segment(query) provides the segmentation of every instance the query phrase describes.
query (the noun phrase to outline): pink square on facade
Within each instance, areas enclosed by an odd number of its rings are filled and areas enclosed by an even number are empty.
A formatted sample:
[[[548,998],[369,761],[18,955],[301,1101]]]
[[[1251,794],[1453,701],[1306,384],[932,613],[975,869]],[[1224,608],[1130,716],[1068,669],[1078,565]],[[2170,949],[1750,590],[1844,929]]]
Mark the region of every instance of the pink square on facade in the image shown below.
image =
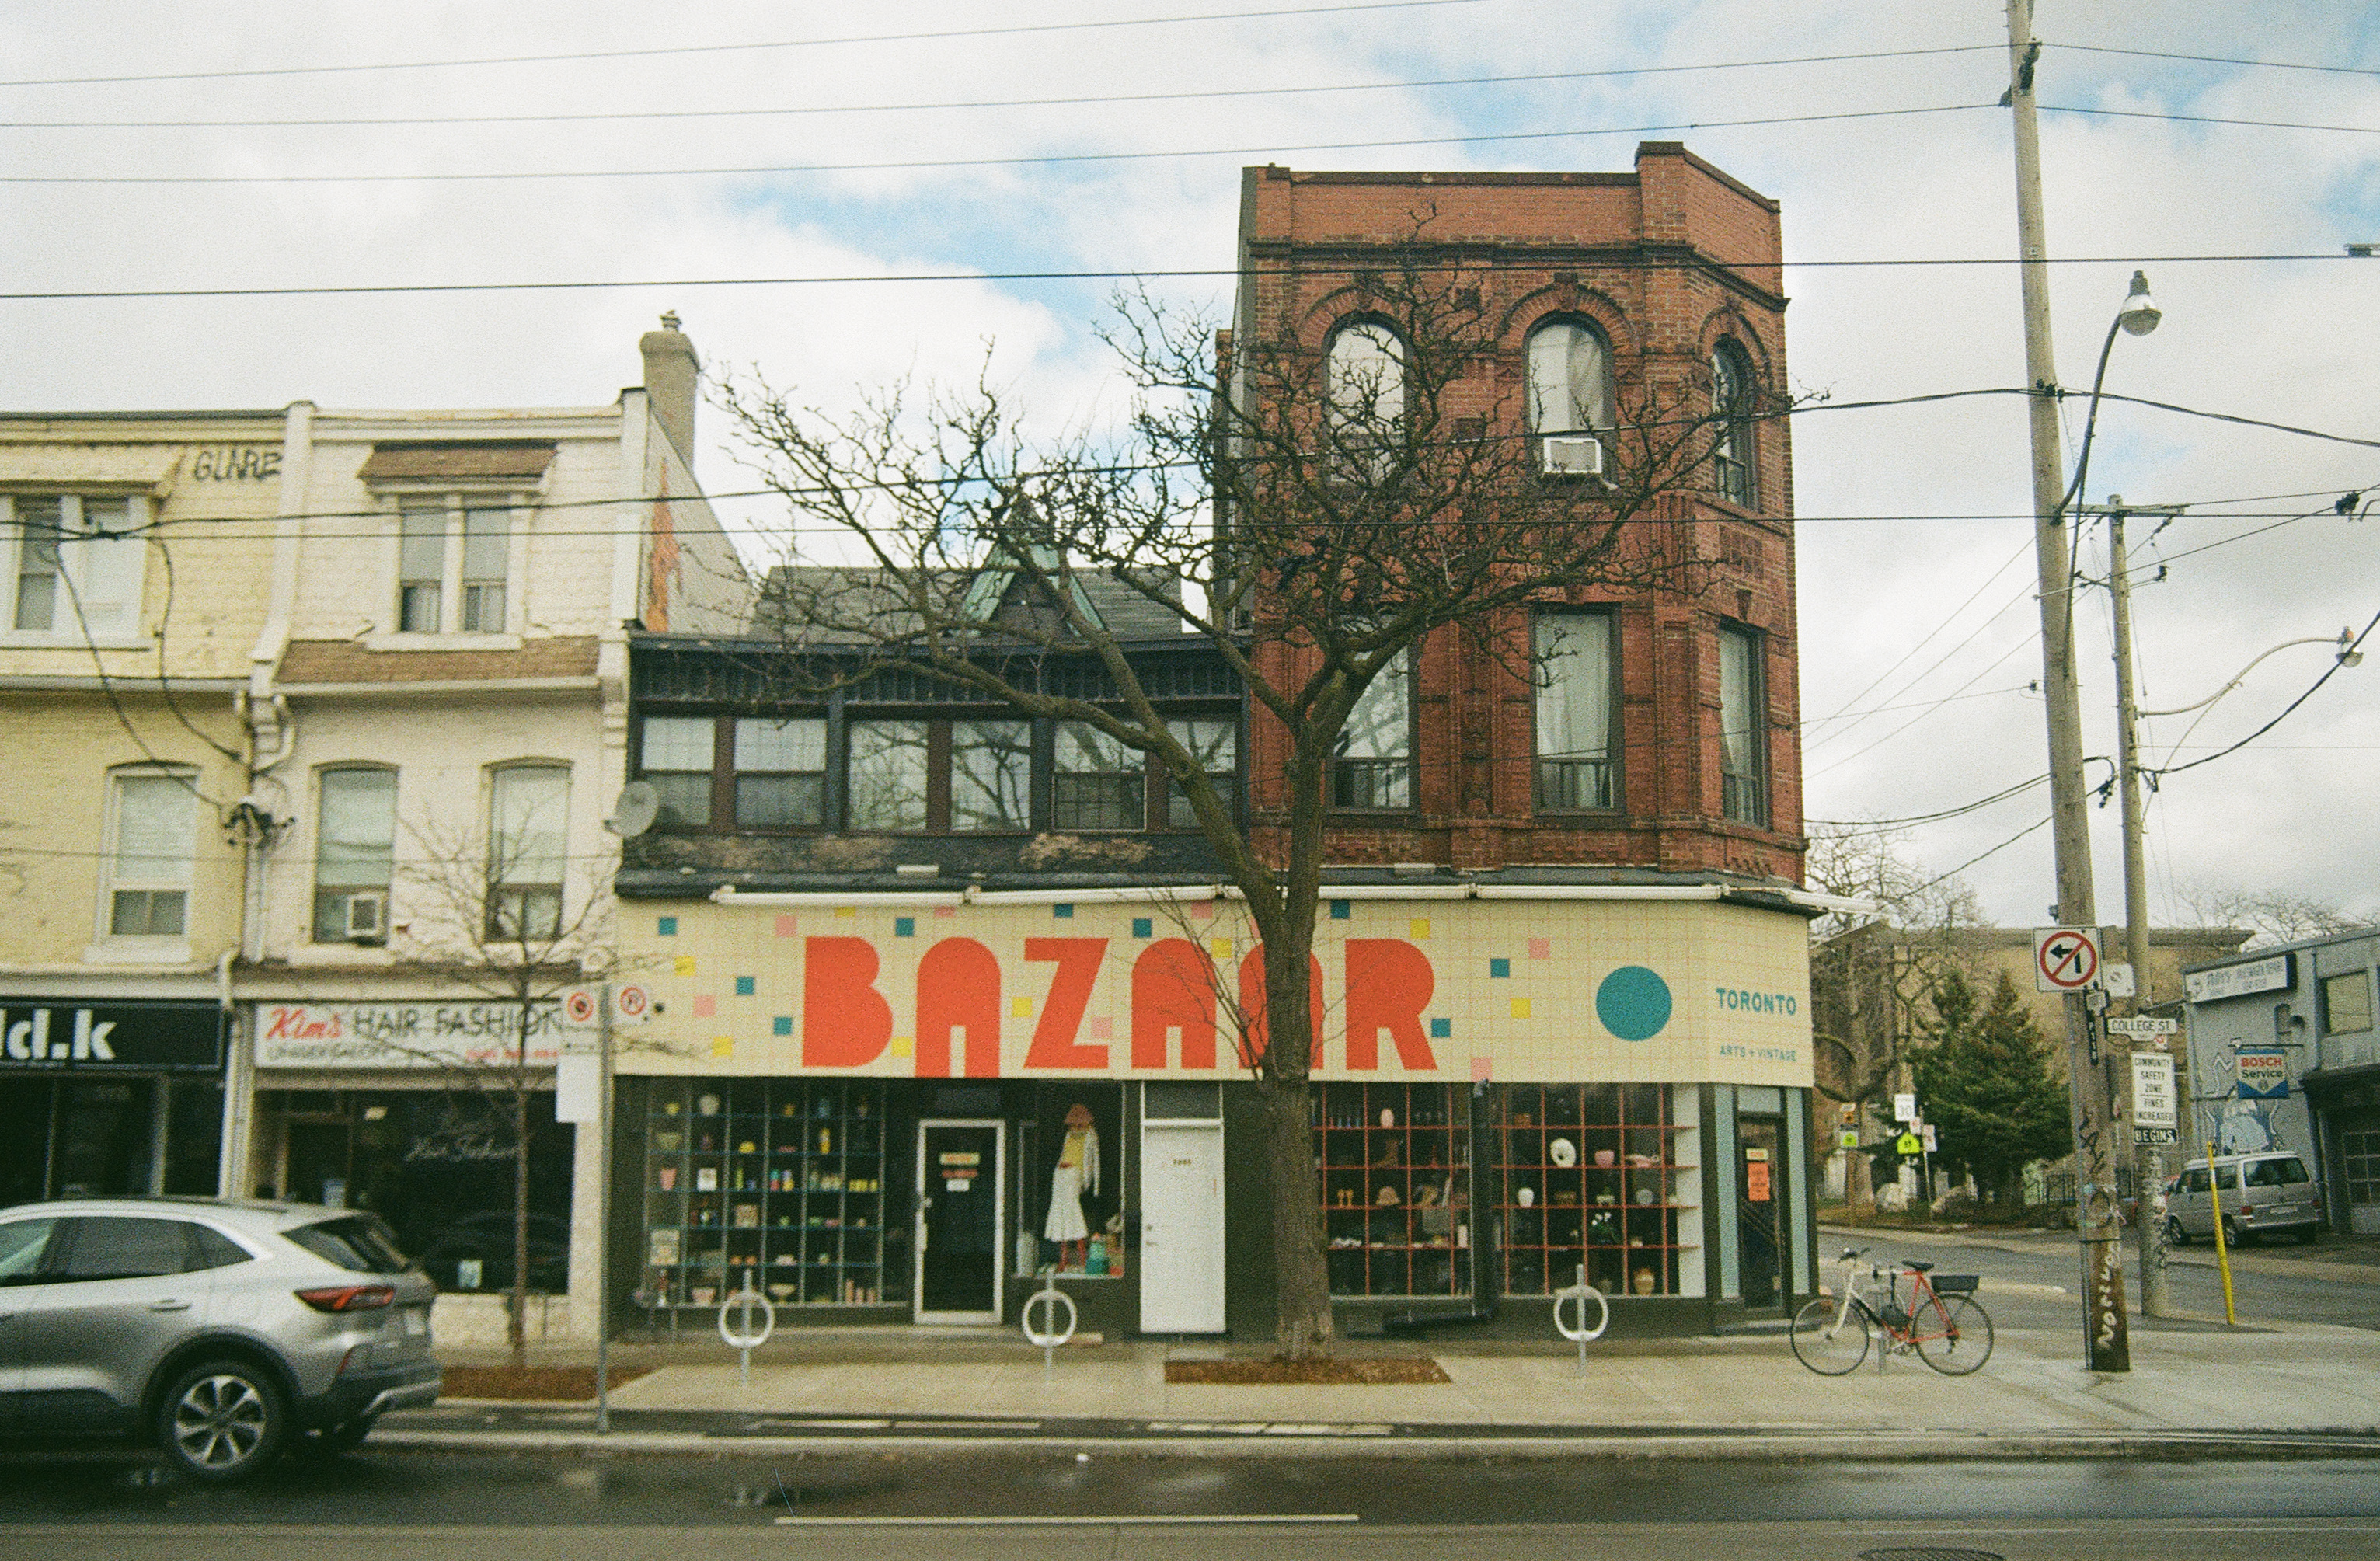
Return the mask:
[[[775,916],[773,925],[774,936],[780,938],[788,938],[795,936],[797,924],[795,916],[791,914]]]
[[[956,908],[952,906],[937,906],[932,910],[936,919],[947,919],[955,917]]]
[[[716,1016],[716,1000],[714,996],[703,995],[693,998],[694,1017],[704,1018]]]
[[[1534,938],[1528,940],[1528,957],[1532,959],[1548,959],[1550,955],[1550,938]]]
[[[1191,902],[1190,914],[1194,919],[1204,921],[1211,919],[1216,914],[1217,907],[1212,900],[1203,900]]]
[[[1110,1040],[1113,1038],[1113,1022],[1111,1018],[1102,1017],[1096,1017],[1088,1020],[1088,1032],[1090,1038],[1101,1040]]]
[[[1471,1078],[1474,1083],[1484,1083],[1491,1082],[1491,1059],[1484,1056],[1474,1056],[1471,1060]]]

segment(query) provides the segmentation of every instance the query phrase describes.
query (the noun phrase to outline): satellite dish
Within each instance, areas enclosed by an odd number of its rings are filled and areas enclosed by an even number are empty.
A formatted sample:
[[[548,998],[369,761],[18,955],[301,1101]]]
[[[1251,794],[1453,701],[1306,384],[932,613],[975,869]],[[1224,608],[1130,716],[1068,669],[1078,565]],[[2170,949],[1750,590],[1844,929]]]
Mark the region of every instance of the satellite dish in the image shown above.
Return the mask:
[[[646,832],[655,822],[661,805],[660,793],[650,781],[631,781],[625,786],[615,802],[613,816],[602,820],[605,829],[624,838],[633,839]]]

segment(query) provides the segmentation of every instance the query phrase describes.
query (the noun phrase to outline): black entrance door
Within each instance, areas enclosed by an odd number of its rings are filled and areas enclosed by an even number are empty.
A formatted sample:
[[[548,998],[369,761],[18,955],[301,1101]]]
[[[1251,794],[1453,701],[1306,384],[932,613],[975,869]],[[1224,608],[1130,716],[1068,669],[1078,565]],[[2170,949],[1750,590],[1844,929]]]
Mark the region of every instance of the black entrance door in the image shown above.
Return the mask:
[[[1768,1309],[1781,1306],[1779,1239],[1784,1229],[1780,1121],[1777,1118],[1739,1118],[1738,1230],[1742,1297],[1746,1309]]]
[[[1002,1124],[996,1121],[926,1121],[920,1123],[919,1137],[917,1316],[923,1321],[998,1323],[1001,1313],[1001,1233],[1002,1226]]]

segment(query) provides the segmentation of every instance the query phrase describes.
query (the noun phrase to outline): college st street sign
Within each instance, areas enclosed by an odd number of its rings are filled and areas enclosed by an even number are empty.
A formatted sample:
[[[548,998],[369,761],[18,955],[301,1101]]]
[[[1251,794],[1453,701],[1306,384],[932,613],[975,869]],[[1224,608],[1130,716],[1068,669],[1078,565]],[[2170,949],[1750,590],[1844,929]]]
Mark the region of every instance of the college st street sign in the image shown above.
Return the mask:
[[[0,1071],[216,1071],[223,1067],[226,1016],[216,1002],[124,999],[100,1001],[0,998]]]

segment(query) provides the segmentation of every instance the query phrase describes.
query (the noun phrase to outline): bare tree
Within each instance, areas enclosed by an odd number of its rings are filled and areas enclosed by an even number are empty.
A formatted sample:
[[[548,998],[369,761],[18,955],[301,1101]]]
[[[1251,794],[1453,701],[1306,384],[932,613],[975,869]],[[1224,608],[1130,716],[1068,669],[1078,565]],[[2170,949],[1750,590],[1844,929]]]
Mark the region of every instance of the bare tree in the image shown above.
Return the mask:
[[[1814,1046],[1819,1091],[1843,1104],[1864,1106],[1884,1101],[1901,1078],[1912,1044],[1921,1041],[1947,980],[1972,980],[1977,974],[1960,933],[1984,924],[1973,892],[1955,876],[1932,876],[1906,851],[1907,833],[1876,827],[1814,828],[1805,867],[1806,881],[1813,889],[1874,905],[1868,913],[1834,912],[1813,924],[1811,966]],[[1852,1201],[1864,1201],[1864,1163],[1854,1159]]]
[[[2177,887],[2174,896],[2179,907],[2194,926],[2248,929],[2254,935],[2244,947],[2252,949],[2369,929],[2374,923],[2372,915],[2350,913],[2333,901],[2281,889],[2248,890],[2237,887],[2196,881]]]
[[[498,1036],[476,1046],[437,1044],[418,1047],[420,1058],[443,1071],[451,1090],[473,1092],[489,1109],[513,1168],[511,1282],[507,1296],[507,1341],[515,1367],[527,1365],[530,1176],[536,1131],[531,1107],[551,1084],[551,1065],[534,1059],[539,1036],[560,1036],[559,1004],[566,989],[613,975],[608,873],[580,875],[581,883],[569,882],[563,823],[567,787],[560,770],[500,770],[493,818],[486,830],[461,830],[429,823],[408,826],[419,848],[414,861],[399,870],[409,882],[415,912],[400,940],[398,964],[478,994],[506,1013]]]
[[[1262,1095],[1282,1356],[1328,1354],[1334,1342],[1307,1088],[1316,1048],[1309,983],[1332,772],[1366,690],[1441,632],[1469,635],[1517,672],[1530,676],[1529,606],[1697,590],[1707,575],[1687,500],[1709,486],[1714,447],[1724,431],[1706,373],[1688,365],[1624,366],[1601,478],[1548,478],[1516,405],[1520,355],[1470,280],[1420,263],[1402,271],[1351,274],[1371,335],[1347,352],[1300,324],[1220,336],[1209,322],[1139,296],[1120,299],[1106,338],[1137,394],[1126,428],[1105,440],[1080,433],[1037,445],[989,378],[951,394],[892,386],[844,416],[800,405],[755,377],[720,394],[754,466],[795,511],[796,547],[771,577],[762,611],[792,647],[858,643],[874,657],[863,672],[809,665],[812,685],[910,668],[1029,716],[1079,722],[1157,760],[1193,811],[1261,947],[1262,997],[1245,996],[1241,1053]],[[1226,793],[1160,710],[1129,648],[1092,608],[1085,581],[1132,593],[1233,668],[1252,706],[1252,763],[1265,793],[1245,833]],[[1101,686],[1064,685],[1039,673],[1057,657],[1098,663]]]

